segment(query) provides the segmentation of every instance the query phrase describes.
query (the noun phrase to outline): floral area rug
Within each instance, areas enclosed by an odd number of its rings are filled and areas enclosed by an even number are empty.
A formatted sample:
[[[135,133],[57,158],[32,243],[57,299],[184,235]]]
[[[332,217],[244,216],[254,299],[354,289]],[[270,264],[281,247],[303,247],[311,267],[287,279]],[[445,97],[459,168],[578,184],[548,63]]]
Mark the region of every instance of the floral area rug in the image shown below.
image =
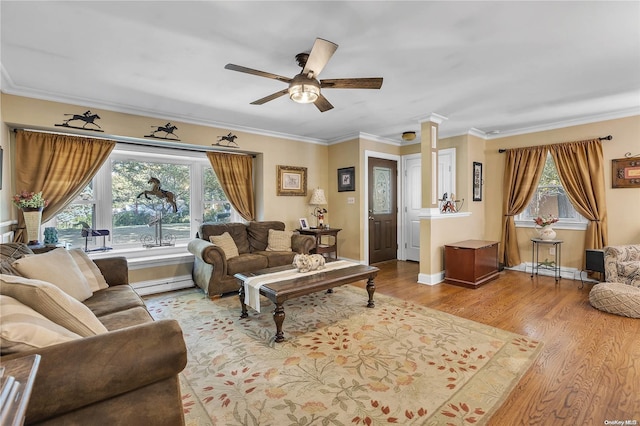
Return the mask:
[[[274,343],[275,327],[271,312],[275,306],[264,297],[261,312],[249,311],[249,318],[240,319],[240,305],[237,295],[210,301],[198,288],[145,298],[146,303],[154,318],[175,318],[181,324],[188,349],[188,364],[181,376],[185,418],[188,425],[379,425],[393,423],[409,425],[484,424],[498,408],[531,365],[542,348],[542,344],[525,337],[383,295],[375,295],[376,308],[366,308],[366,290],[348,285],[336,288],[332,294],[321,292],[285,302],[286,317],[283,326],[286,342]]]

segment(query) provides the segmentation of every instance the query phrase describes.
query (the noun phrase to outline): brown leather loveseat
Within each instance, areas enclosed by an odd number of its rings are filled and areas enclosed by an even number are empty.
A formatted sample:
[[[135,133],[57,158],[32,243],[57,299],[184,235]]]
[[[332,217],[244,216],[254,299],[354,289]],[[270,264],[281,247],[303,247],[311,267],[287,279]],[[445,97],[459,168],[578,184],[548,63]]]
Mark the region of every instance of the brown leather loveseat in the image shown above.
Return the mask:
[[[194,256],[193,280],[210,297],[218,296],[226,293],[238,291],[239,286],[234,274],[250,272],[269,267],[273,267],[291,264],[296,254],[308,254],[316,246],[314,237],[291,232],[290,248],[286,250],[270,250],[269,244],[270,240],[269,230],[280,231],[285,231],[285,223],[278,221],[252,221],[247,224],[239,223],[217,224],[205,223],[200,226],[198,238],[189,242],[188,249]],[[238,255],[228,259],[224,249],[210,241],[211,236],[220,236],[228,232],[237,248]]]
[[[26,415],[26,424],[69,425],[184,425],[184,416],[178,375],[186,367],[187,353],[182,331],[176,320],[153,320],[141,298],[128,283],[128,266],[125,257],[112,257],[93,261],[104,277],[107,287],[96,291],[86,300],[74,303],[87,307],[86,314],[93,316],[91,321],[99,321],[106,330],[98,334],[11,353],[4,352],[7,342],[5,331],[9,321],[16,320],[16,327],[24,327],[24,317],[11,317],[10,312],[1,312],[3,323],[3,354],[0,360],[2,364],[33,354],[39,354],[41,358]],[[0,244],[1,261],[0,298],[4,303],[15,299],[29,285],[16,282],[23,279],[15,268],[15,262],[28,255],[40,258],[46,254],[36,254],[24,244]],[[45,288],[37,290],[38,298],[52,308],[52,284],[44,282]],[[18,339],[21,344],[24,333],[18,333]],[[25,305],[30,300],[21,300]]]

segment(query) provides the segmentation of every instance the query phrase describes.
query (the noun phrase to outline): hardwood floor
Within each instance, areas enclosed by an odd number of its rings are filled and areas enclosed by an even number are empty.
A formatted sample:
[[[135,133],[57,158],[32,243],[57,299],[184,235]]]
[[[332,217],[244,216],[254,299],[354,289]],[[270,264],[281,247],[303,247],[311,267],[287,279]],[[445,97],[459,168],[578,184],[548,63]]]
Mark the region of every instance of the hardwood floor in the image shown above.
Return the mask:
[[[491,425],[603,425],[622,420],[621,425],[640,425],[640,320],[613,315],[596,310],[589,304],[588,294],[593,284],[586,284],[581,290],[579,281],[561,279],[557,285],[552,277],[538,276],[532,278],[524,272],[503,271],[499,278],[477,289],[469,289],[442,283],[433,287],[417,283],[419,264],[412,262],[392,261],[376,264],[381,270],[375,281],[377,293],[393,296],[482,323],[537,339],[544,343],[543,352],[491,420]],[[355,284],[364,287],[364,283]]]

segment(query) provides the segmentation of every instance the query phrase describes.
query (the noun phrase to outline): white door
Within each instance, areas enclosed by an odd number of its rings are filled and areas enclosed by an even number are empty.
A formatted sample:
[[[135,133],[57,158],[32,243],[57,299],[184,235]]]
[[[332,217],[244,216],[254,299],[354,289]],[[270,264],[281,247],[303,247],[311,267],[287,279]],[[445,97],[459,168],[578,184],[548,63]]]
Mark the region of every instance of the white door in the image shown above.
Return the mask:
[[[404,181],[403,231],[404,233],[404,256],[405,260],[416,261],[420,261],[420,233],[421,191],[422,178],[421,171],[421,154],[412,154],[403,157]],[[455,176],[456,153],[455,148],[438,150],[438,192],[437,196],[440,200],[445,192],[450,195],[456,191]]]
[[[404,157],[404,165],[405,189],[403,214],[404,222],[403,226],[404,234],[404,251],[406,260],[419,261],[420,257],[420,219],[419,217],[421,209],[421,154],[412,154]]]

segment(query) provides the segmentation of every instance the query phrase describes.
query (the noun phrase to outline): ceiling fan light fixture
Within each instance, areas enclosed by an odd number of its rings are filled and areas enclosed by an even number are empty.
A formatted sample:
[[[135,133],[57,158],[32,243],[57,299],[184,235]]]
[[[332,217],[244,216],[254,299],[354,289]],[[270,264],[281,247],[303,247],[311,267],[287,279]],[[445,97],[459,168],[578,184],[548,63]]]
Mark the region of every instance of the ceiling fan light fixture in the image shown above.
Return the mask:
[[[302,75],[297,75],[290,84],[288,91],[291,99],[298,103],[312,103],[316,101],[320,94],[320,84],[315,80]]]

